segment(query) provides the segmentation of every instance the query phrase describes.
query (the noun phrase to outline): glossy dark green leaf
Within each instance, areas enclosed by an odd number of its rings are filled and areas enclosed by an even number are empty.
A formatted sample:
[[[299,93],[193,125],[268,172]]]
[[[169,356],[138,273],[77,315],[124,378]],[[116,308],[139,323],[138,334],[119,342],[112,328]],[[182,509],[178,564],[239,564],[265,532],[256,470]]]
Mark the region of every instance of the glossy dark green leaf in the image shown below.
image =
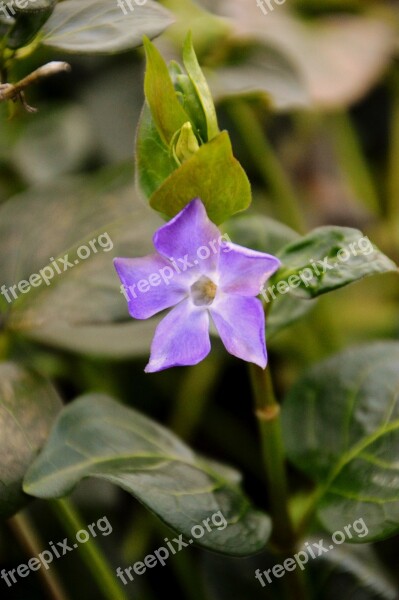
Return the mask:
[[[3,38],[11,29],[14,23],[14,20],[7,18],[4,16],[0,15],[0,38]]]
[[[277,254],[283,265],[271,280],[271,283],[276,285],[280,282],[284,282],[289,285],[292,293],[298,297],[307,298],[312,298],[347,285],[369,275],[397,271],[397,266],[386,256],[365,236],[358,230],[350,228],[333,226],[319,227],[300,239],[289,244]]]
[[[190,121],[189,117],[183,108],[177,97],[168,68],[163,58],[157,48],[148,40],[144,39],[144,45],[146,54],[147,64],[144,86],[146,99],[151,111],[152,116],[159,134],[164,143],[168,147],[173,137],[181,128],[186,122]]]
[[[134,410],[123,406],[105,396],[92,394],[79,399],[66,408],[61,415],[44,450],[27,473],[23,490],[32,495],[43,498],[61,497],[69,493],[81,479],[92,476],[104,479],[120,486],[137,498],[168,525],[188,538],[192,539],[191,528],[221,510],[228,524],[225,528],[215,529],[197,541],[201,546],[227,554],[247,555],[260,550],[266,544],[270,531],[270,521],[267,516],[254,510],[231,477],[231,470],[220,469],[198,457],[171,432]]]
[[[317,365],[301,378],[288,395],[283,405],[283,424],[287,454],[294,463],[318,484],[318,492],[315,498],[315,508],[322,523],[331,533],[342,529],[362,517],[369,531],[362,537],[353,537],[354,542],[366,542],[387,537],[399,532],[399,411],[398,400],[399,378],[399,342],[384,342],[348,350]]]
[[[266,318],[266,328],[267,340],[270,340],[281,331],[298,321],[314,309],[317,300],[306,300],[295,296],[290,292],[285,295],[275,294],[275,299],[272,298],[271,293],[267,291],[266,285],[266,308],[268,304],[267,298],[272,303]]]
[[[48,0],[40,0],[34,4],[29,0],[26,7],[17,11],[15,15],[15,23],[8,35],[7,40],[7,46],[12,49],[17,49],[29,44],[34,39],[36,35],[42,28],[53,12],[54,8],[56,4],[56,0],[46,1]]]
[[[132,12],[125,6],[125,13],[116,1],[102,0],[65,0],[57,4],[53,14],[43,28],[44,36],[41,43],[68,52],[90,54],[105,54],[121,52],[142,45],[143,35],[153,38],[163,32],[173,21],[171,13],[152,0],[147,0],[145,4],[135,5]]]
[[[170,217],[174,216],[195,197],[200,197],[205,205],[210,219],[217,224],[222,223],[234,214],[247,208],[251,201],[251,193],[249,181],[239,162],[234,158],[230,140],[227,132],[223,132],[206,144],[202,145],[194,156],[181,165],[177,170],[170,175],[151,197],[150,203],[153,208]]]
[[[0,366],[0,453],[1,457],[0,468],[0,518],[8,518],[17,512],[30,500],[22,491],[22,480],[28,468],[47,439],[51,426],[61,408],[61,402],[54,388],[43,378],[9,362],[2,362]]]

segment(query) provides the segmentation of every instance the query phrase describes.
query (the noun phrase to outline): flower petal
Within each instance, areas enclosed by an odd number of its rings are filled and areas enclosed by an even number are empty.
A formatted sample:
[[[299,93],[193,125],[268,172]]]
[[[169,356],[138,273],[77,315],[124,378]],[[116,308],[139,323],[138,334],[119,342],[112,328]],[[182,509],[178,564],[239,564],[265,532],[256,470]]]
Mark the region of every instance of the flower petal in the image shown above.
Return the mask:
[[[265,341],[265,319],[262,304],[259,299],[234,295],[221,294],[209,309],[218,332],[228,352],[233,355],[246,361],[254,363],[265,369],[267,362],[267,357]]]
[[[176,273],[168,261],[158,254],[154,254],[139,258],[118,258],[114,259],[115,268],[124,287],[123,292],[128,303],[129,314],[133,317],[139,319],[147,319],[155,314],[180,302],[188,293],[188,287],[183,278]]]
[[[209,322],[209,316],[207,310],[194,308],[190,300],[185,300],[179,304],[158,324],[152,344],[150,360],[144,371],[148,372],[154,372],[163,370],[170,367],[192,365],[196,364],[205,358],[210,351]]]
[[[220,248],[220,244],[225,242],[221,238],[221,233],[216,225],[208,217],[201,199],[197,198],[192,201],[170,221],[156,232],[153,239],[154,245],[157,251],[168,259],[174,259],[182,269],[187,268],[204,273],[216,269]]]
[[[253,250],[228,242],[221,249],[219,261],[219,269],[220,275],[219,286],[225,293],[238,294],[244,296],[257,296],[263,287],[266,280],[280,267],[281,263],[277,258],[271,255]]]

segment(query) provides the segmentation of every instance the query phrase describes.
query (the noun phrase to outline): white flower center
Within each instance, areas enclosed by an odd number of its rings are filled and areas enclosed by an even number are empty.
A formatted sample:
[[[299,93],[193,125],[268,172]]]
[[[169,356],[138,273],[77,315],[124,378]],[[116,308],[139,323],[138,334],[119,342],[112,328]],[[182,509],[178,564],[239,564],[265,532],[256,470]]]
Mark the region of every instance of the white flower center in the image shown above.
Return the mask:
[[[197,306],[204,306],[211,305],[216,295],[217,290],[217,286],[212,280],[205,276],[203,276],[193,284],[190,289],[192,301]]]

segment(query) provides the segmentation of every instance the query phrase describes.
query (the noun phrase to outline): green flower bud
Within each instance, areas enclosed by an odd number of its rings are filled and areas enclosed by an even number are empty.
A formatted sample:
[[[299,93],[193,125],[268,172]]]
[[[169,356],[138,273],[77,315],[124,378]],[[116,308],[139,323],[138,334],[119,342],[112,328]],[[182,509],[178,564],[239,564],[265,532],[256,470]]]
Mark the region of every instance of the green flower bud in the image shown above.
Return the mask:
[[[182,127],[178,133],[175,142],[173,146],[173,152],[175,157],[179,163],[183,163],[194,155],[199,149],[199,145],[196,137],[193,131],[192,126],[190,122],[186,122]]]

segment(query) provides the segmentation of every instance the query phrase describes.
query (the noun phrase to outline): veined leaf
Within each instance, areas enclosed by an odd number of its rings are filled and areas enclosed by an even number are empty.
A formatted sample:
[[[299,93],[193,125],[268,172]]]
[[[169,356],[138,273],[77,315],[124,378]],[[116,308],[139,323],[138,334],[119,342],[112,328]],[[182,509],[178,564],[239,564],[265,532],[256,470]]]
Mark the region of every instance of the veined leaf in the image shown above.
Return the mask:
[[[281,282],[287,282],[293,294],[303,298],[313,298],[344,286],[370,275],[389,272],[398,271],[397,266],[386,256],[365,236],[358,230],[350,228],[333,226],[328,226],[315,229],[305,236],[289,244],[277,254],[283,265],[271,280],[271,283],[277,285]]]
[[[116,2],[105,0],[65,0],[56,5],[54,12],[43,28],[44,36],[41,40],[43,44],[68,52],[94,54],[106,54],[124,51],[142,45],[142,39],[143,35],[153,38],[163,32],[173,21],[171,13],[152,0],[147,0],[145,4],[135,6],[133,11],[126,9],[125,13]]]
[[[8,362],[0,363],[0,453],[1,457],[0,468],[0,518],[8,518],[17,512],[30,500],[22,491],[22,480],[28,468],[47,439],[51,426],[62,406],[61,402],[57,393],[50,383],[38,375],[34,374],[15,364]]]
[[[133,495],[171,527],[184,535],[185,539],[192,539],[191,528],[220,511],[227,522],[227,527],[216,528],[196,541],[201,545],[226,554],[247,555],[258,551],[266,544],[270,531],[270,521],[267,516],[254,510],[235,482],[237,478],[231,476],[231,470],[225,471],[197,456],[171,432],[134,410],[123,406],[105,396],[93,394],[80,398],[63,411],[44,450],[32,466],[25,479],[24,489],[29,494],[43,498],[61,497],[69,493],[81,479],[92,476],[104,479],[118,485]]]
[[[318,492],[315,507],[324,526],[331,532],[340,530],[362,517],[367,527],[367,533],[361,539],[353,536],[352,542],[367,542],[387,537],[399,532],[399,342],[384,342],[349,350],[323,362],[311,369],[293,388],[283,404],[283,424],[286,447],[289,458],[312,479],[318,483]]]

